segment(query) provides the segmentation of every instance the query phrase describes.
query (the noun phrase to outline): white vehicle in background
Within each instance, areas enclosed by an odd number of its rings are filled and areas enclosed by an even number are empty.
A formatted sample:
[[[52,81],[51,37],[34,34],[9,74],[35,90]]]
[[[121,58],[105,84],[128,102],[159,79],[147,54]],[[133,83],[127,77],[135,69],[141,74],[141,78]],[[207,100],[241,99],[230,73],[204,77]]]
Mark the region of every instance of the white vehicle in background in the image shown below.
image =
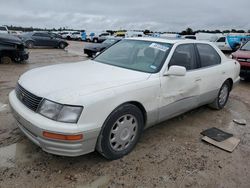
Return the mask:
[[[8,34],[9,32],[8,28],[5,26],[0,26],[0,33],[3,33]]]
[[[125,38],[136,37],[144,37],[145,36],[143,32],[131,31],[127,31],[125,34]]]
[[[205,41],[214,42],[219,38],[223,36],[223,34],[221,33],[208,33],[200,32],[195,34],[196,40]]]
[[[76,40],[82,40],[82,36],[81,32],[77,31],[78,32],[72,32],[71,36],[70,34],[71,39]]]
[[[196,40],[196,36],[194,35],[184,35],[180,37],[183,39],[191,39]]]
[[[34,69],[25,73],[19,78],[16,88],[9,95],[9,102],[20,129],[28,138],[47,152],[59,155],[70,156],[77,156],[92,152],[96,150],[105,157],[109,159],[118,159],[132,151],[138,141],[144,129],[198,107],[207,104],[216,109],[221,109],[226,105],[231,90],[239,80],[240,65],[237,61],[226,57],[214,44],[193,40],[173,40],[158,38],[140,38],[124,39],[108,48],[94,59],[83,62],[55,65]]]
[[[60,36],[61,35],[63,39],[71,40],[72,38],[72,33],[75,31],[62,31],[64,32],[60,32]]]
[[[162,33],[164,34],[160,34],[160,38],[173,38],[174,39],[182,37],[177,33]]]
[[[91,41],[95,43],[100,43],[111,37],[111,34],[108,32],[104,32],[100,33],[94,33],[94,37],[93,35]]]
[[[232,51],[232,50],[231,46],[230,46],[226,36],[223,36],[219,38],[213,43],[217,44],[215,45],[218,46],[219,49],[223,51]]]

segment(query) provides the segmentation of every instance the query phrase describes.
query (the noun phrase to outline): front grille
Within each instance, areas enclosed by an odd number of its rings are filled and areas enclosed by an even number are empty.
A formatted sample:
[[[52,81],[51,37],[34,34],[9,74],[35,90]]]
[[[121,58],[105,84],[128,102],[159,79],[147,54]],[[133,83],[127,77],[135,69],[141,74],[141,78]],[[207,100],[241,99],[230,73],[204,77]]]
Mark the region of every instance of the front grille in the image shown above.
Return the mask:
[[[19,84],[18,83],[15,89],[16,95],[19,100],[27,107],[32,110],[36,112],[40,103],[41,102],[43,98],[37,96],[31,93],[25,89]]]

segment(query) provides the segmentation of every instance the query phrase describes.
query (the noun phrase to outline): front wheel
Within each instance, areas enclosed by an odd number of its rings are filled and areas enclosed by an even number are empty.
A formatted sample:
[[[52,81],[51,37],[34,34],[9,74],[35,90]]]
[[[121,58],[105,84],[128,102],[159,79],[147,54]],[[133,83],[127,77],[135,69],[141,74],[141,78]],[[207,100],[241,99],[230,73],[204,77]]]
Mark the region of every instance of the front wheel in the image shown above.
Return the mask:
[[[12,63],[12,59],[10,57],[6,56],[2,57],[1,56],[0,63],[6,64],[8,64]]]
[[[114,160],[122,157],[132,151],[139,139],[143,130],[144,124],[143,115],[141,111],[135,106],[131,104],[126,104],[119,107],[111,113],[105,122],[102,130],[99,136],[96,148],[98,152],[102,154],[106,159]]]
[[[61,42],[60,44],[59,42],[59,47],[60,49],[64,49],[66,47],[65,43]]]
[[[34,42],[32,41],[27,41],[26,44],[27,48],[29,48],[30,49],[34,47]]]
[[[226,104],[228,100],[230,91],[231,89],[231,85],[229,81],[225,81],[219,91],[218,95],[214,102],[211,105],[210,103],[210,107],[211,107],[218,110],[223,109]]]

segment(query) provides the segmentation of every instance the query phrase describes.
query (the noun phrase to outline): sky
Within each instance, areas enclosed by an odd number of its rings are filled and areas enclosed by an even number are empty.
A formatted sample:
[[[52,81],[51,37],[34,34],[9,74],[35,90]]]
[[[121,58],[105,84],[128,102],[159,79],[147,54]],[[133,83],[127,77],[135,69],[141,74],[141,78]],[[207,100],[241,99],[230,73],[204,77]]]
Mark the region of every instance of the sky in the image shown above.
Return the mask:
[[[222,30],[229,29],[239,29],[250,30],[250,0],[162,0],[0,0],[0,25],[30,26],[50,29],[63,27],[77,29],[84,29],[88,31],[94,31],[111,29],[114,30],[125,29],[130,30],[139,29],[147,29],[155,31],[174,31],[179,32],[189,27],[195,30],[202,29],[218,29]]]

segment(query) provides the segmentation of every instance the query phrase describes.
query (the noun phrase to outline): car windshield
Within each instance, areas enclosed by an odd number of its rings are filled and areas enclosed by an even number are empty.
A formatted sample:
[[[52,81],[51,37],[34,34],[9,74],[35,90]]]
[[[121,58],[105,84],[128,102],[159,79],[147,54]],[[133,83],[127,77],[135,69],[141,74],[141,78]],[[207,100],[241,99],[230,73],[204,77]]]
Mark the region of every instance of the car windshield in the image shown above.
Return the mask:
[[[241,50],[248,51],[250,51],[250,41],[248,41],[248,42],[244,44],[241,48]]]
[[[98,62],[116,66],[129,69],[150,73],[154,73],[158,72],[161,68],[172,46],[171,44],[165,43],[137,40],[122,40],[109,48],[99,55],[94,60]]]

